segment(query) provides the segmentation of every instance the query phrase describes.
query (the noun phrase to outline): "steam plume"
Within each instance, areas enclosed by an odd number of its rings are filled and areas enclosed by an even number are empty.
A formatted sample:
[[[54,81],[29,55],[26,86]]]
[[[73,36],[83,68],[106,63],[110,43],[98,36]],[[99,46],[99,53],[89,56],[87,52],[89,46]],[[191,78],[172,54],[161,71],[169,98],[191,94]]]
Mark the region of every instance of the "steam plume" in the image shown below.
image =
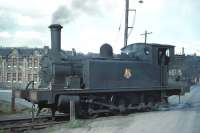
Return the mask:
[[[61,24],[66,24],[74,20],[74,18],[75,18],[84,13],[88,15],[97,15],[101,13],[99,2],[99,0],[72,0],[72,1],[68,7],[64,5],[60,6],[53,14],[52,19],[52,23]]]
[[[72,20],[73,16],[71,11],[65,6],[61,6],[54,12],[52,20],[52,23],[57,24],[64,24],[68,23]]]

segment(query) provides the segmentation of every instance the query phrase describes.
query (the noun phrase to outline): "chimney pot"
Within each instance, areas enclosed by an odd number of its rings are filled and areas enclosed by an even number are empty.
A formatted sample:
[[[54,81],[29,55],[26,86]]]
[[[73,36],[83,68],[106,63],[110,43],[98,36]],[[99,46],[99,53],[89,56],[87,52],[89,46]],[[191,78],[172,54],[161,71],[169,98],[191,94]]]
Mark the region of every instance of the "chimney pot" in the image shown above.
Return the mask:
[[[54,54],[58,54],[60,52],[61,48],[61,30],[63,27],[59,24],[53,24],[49,26],[49,27],[51,31],[51,49]]]

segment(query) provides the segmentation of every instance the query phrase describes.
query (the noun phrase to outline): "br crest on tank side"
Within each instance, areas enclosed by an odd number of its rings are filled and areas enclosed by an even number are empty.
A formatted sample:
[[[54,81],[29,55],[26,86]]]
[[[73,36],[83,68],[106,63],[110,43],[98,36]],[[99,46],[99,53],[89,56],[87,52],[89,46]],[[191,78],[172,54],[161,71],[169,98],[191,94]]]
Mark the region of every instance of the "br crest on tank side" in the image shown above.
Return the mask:
[[[126,69],[125,67],[123,76],[127,79],[131,78],[132,77],[132,73],[133,73],[131,69],[127,68]]]

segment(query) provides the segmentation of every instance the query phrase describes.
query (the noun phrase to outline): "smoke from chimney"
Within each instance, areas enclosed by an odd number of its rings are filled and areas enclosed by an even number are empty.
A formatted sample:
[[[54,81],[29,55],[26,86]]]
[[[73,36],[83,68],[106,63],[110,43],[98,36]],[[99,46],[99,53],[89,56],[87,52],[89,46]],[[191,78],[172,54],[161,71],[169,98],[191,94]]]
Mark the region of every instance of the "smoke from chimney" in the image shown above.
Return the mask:
[[[66,5],[64,5],[60,6],[53,14],[52,19],[52,23],[55,24],[61,24],[63,25],[68,23],[74,20],[75,18],[84,13],[88,15],[96,15],[101,14],[100,3],[99,5],[99,0],[72,0],[68,8]]]
[[[100,5],[99,0],[83,0],[85,1],[81,0],[73,0],[71,4],[72,8],[72,9],[79,10],[81,12],[85,13],[89,15],[96,15],[101,13]]]
[[[71,10],[69,9],[65,6],[60,6],[53,14],[52,19],[52,23],[55,24],[66,24],[73,20],[73,16]]]

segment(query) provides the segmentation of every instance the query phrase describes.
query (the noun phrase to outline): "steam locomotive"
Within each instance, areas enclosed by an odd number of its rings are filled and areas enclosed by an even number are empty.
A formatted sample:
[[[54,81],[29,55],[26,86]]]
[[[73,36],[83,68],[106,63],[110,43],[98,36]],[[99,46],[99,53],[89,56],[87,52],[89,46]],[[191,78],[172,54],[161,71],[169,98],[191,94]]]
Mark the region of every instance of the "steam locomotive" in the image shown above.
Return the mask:
[[[122,113],[133,110],[142,110],[151,109],[159,103],[163,102],[167,102],[167,98],[172,95],[180,95],[182,90],[183,89],[189,87],[185,84],[182,84],[182,81],[168,78],[168,72],[173,61],[174,57],[174,46],[170,45],[135,43],[127,46],[121,49],[121,54],[117,55],[113,54],[113,48],[108,44],[103,44],[100,48],[100,52],[96,58],[88,55],[81,55],[81,56],[74,51],[71,55],[64,53],[61,49],[61,32],[62,26],[58,24],[53,24],[49,26],[51,33],[51,50],[42,58],[40,63],[41,67],[40,74],[41,83],[37,89],[30,89],[30,87],[34,82],[30,82],[27,86],[25,90],[19,90],[15,93],[17,97],[23,98],[35,104],[38,104],[39,111],[45,107],[52,109],[52,116],[54,116],[56,110],[57,111],[65,113],[70,113],[71,106],[70,102],[74,103],[75,112],[77,116],[91,116],[96,114],[117,112]]]

